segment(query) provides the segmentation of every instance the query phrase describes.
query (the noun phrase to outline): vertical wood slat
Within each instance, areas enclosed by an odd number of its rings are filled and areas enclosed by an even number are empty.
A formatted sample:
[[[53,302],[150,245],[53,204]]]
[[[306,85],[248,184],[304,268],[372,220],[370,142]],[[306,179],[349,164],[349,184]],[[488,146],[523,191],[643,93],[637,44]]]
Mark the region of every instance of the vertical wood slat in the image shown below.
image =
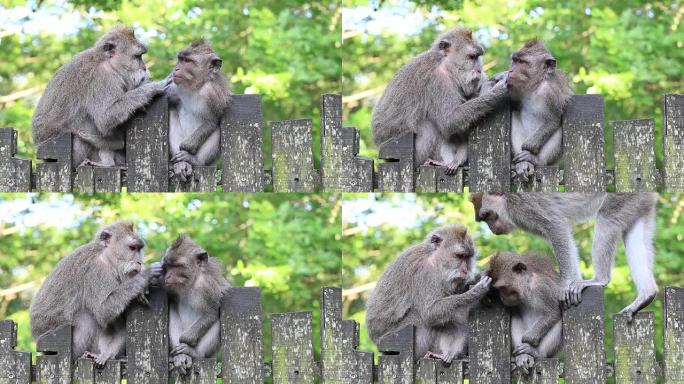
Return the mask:
[[[469,173],[468,171],[469,187],[471,192],[507,192],[511,190],[510,179],[511,150],[510,145],[511,117],[510,106],[506,104],[505,106],[497,110],[482,120],[470,133],[468,151]]]
[[[474,309],[469,316],[470,331],[469,338],[469,359],[470,383],[477,384],[511,384],[510,366],[511,343],[510,338],[510,316],[507,310],[500,304],[493,304]]]
[[[214,384],[216,381],[216,373],[215,368],[216,362],[216,358],[202,358],[200,359],[193,359],[193,366],[187,374],[182,376],[176,376],[176,380],[172,381],[176,384]]]
[[[615,169],[615,180],[616,192],[648,192],[656,190],[656,171],[654,141],[655,132],[653,119],[644,119],[642,120],[613,121]]]
[[[535,366],[528,375],[522,376],[519,383],[523,384],[557,384],[560,372],[560,368],[558,359],[554,358],[535,359]]]
[[[640,383],[647,384],[656,383],[657,366],[654,336],[655,332],[654,325],[654,314],[650,312],[642,312],[634,315],[633,321],[629,323],[627,315],[623,314],[613,315],[615,363],[615,373],[616,383]]]
[[[221,184],[224,192],[260,192],[264,190],[263,172],[262,127],[261,95],[233,95],[226,114],[222,117],[221,130],[221,153],[222,169]]]
[[[111,192],[121,192],[121,168],[117,167],[105,167],[79,166],[76,171],[76,174],[74,182],[74,189],[79,192],[84,193]]]
[[[352,320],[342,320],[342,289],[333,287],[322,287],[320,296],[321,308],[321,374],[323,382],[329,384],[361,384],[365,383],[372,384],[373,376],[373,353],[357,351],[358,343],[358,324]]]
[[[70,325],[63,325],[55,330],[41,335],[36,342],[37,351],[50,354],[39,355],[36,359],[36,378],[38,383],[45,384],[71,384],[72,378],[72,360],[71,337],[72,329]]]
[[[45,142],[41,145],[37,145],[37,159],[41,159],[46,161],[36,165],[36,188],[38,192],[72,192],[72,141],[71,134],[67,133],[58,137]]]
[[[415,186],[416,192],[430,193],[433,192],[463,192],[463,187],[464,171],[463,167],[459,167],[455,175],[446,175],[444,167],[439,167],[423,165],[419,167]]]
[[[272,336],[273,384],[314,384],[316,375],[316,364],[314,360],[312,340],[312,319],[311,312],[298,312],[292,313],[273,314],[271,318]]]
[[[386,161],[378,164],[378,189],[383,192],[414,192],[414,134],[410,133],[395,139],[391,139],[383,143],[379,147],[379,158]]]
[[[127,173],[127,192],[165,192],[169,191],[168,178],[168,162],[169,158],[168,143],[168,126],[169,118],[167,97],[163,95],[155,97],[145,111],[138,112],[126,124],[126,151]]]
[[[663,312],[664,334],[664,384],[679,384],[684,383],[684,343],[681,342],[684,340],[684,287],[669,287],[665,289]]]
[[[2,320],[0,323],[0,384],[31,384],[31,353],[18,351],[15,350],[17,343],[17,327],[15,322],[10,320]]]
[[[264,380],[263,370],[262,331],[262,313],[260,289],[253,287],[235,287],[228,290],[221,303],[221,329],[222,377],[224,384],[262,384]]]
[[[434,359],[427,359],[423,358],[418,361],[416,371],[415,384],[462,384],[463,382],[464,360],[453,360],[449,366],[445,366],[440,360]]]
[[[92,359],[80,358],[77,361],[76,377],[79,383],[80,384],[118,384],[121,382],[122,372],[122,360],[108,360],[103,369],[96,369],[94,366],[94,362]]]
[[[574,95],[570,101],[563,116],[563,138],[564,184],[567,192],[599,192],[606,191],[605,174],[604,143],[603,121],[604,117],[604,106],[603,95]]]
[[[0,192],[31,192],[31,160],[18,159],[14,158],[17,150],[17,131],[11,128],[0,128]]]
[[[302,119],[271,122],[272,134],[273,188],[275,192],[314,192],[316,183],[316,173],[314,167],[312,148],[312,123],[310,119]]]
[[[342,128],[342,95],[324,94],[321,98],[321,190],[328,192],[373,192],[373,159],[357,157],[359,150],[359,132],[353,128]]]
[[[185,182],[181,182],[175,178],[171,178],[169,181],[171,191],[178,192],[214,192],[216,189],[216,166],[193,166],[193,172],[189,179]]]
[[[582,303],[563,312],[563,327],[564,343],[565,365],[564,376],[566,384],[597,384],[606,382],[605,365],[604,334],[604,302],[603,291],[602,287],[587,287],[582,293]]]
[[[557,192],[560,181],[558,166],[540,166],[535,168],[535,174],[527,183],[523,183],[517,178],[512,181],[512,190],[515,192]]]
[[[667,191],[674,192],[684,192],[684,94],[671,94],[665,95],[663,113],[663,154],[664,182]]]
[[[168,384],[168,353],[169,349],[168,338],[168,303],[165,291],[157,287],[150,287],[149,300],[149,307],[139,304],[133,304],[127,315],[126,322],[127,383],[132,384]]]
[[[386,335],[378,342],[377,347],[382,354],[378,359],[378,382],[385,384],[414,384],[414,369],[413,365],[414,353],[414,328],[412,325],[405,327],[394,333]]]

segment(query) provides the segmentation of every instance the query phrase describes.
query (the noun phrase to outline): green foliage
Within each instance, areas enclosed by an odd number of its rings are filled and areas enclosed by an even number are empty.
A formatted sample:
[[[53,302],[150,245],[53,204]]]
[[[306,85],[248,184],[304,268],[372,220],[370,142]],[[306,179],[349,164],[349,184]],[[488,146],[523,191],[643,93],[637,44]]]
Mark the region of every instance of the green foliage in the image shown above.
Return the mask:
[[[234,286],[259,286],[262,291],[262,303],[266,321],[271,313],[298,311],[313,311],[314,340],[319,340],[319,293],[322,286],[339,286],[341,263],[340,253],[341,201],[336,194],[237,194],[99,194],[95,195],[43,194],[0,195],[0,274],[0,319],[13,319],[19,323],[19,350],[35,350],[29,331],[28,310],[31,299],[43,280],[59,261],[77,247],[91,240],[98,228],[103,224],[122,219],[133,221],[147,242],[145,250],[147,264],[160,259],[166,249],[180,233],[186,232],[211,255],[220,259],[226,275]],[[270,326],[267,320],[264,326],[265,341],[270,344]],[[265,347],[267,357],[271,349]]]

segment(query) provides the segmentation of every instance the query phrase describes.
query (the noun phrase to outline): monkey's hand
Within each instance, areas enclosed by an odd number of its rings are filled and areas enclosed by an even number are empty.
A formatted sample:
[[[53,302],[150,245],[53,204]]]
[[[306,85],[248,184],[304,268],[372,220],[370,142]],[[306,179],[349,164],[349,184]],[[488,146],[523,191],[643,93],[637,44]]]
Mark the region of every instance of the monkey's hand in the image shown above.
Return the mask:
[[[163,269],[160,263],[153,263],[149,268],[143,270],[141,274],[146,281],[148,286],[154,281],[158,281],[163,275]]]
[[[525,354],[529,355],[533,357],[539,357],[540,355],[537,349],[528,343],[524,342],[523,342],[513,350],[513,356],[517,356],[521,354]]]
[[[515,356],[515,366],[516,370],[517,370],[525,375],[528,375],[530,371],[534,366],[534,357],[528,354],[520,354]]]
[[[185,147],[181,143],[180,147],[180,151],[173,155],[171,159],[171,162],[186,162],[192,164],[197,164],[198,162],[196,155],[194,155],[189,151],[183,148]]]
[[[534,164],[530,162],[526,161],[521,161],[516,163],[515,164],[515,168],[513,172],[514,173],[514,177],[519,178],[522,182],[527,183],[534,174]]]
[[[582,292],[586,287],[593,286],[605,286],[606,284],[605,284],[594,279],[590,280],[571,281],[568,286],[563,293],[563,297],[560,299],[564,309],[574,306],[578,305],[581,301],[581,296]]]
[[[171,357],[172,362],[172,370],[177,372],[183,376],[187,374],[192,366],[192,357],[186,354],[179,354]]]
[[[492,279],[489,276],[483,275],[480,279],[468,292],[472,292],[477,298],[481,298],[485,296],[489,291]]]
[[[534,155],[532,152],[524,148],[514,156],[512,160],[515,163],[525,161],[529,162],[535,165],[539,163],[538,156]]]
[[[181,342],[171,350],[170,354],[173,356],[180,354],[185,354],[191,357],[196,358],[197,356],[197,351],[192,347],[187,344]]]
[[[150,305],[149,301],[146,295],[147,295],[148,292],[145,292],[141,294],[136,298],[137,301],[145,306],[149,307]]]
[[[185,161],[180,161],[173,164],[173,169],[171,172],[173,177],[177,178],[180,182],[187,182],[193,171],[191,164]]]

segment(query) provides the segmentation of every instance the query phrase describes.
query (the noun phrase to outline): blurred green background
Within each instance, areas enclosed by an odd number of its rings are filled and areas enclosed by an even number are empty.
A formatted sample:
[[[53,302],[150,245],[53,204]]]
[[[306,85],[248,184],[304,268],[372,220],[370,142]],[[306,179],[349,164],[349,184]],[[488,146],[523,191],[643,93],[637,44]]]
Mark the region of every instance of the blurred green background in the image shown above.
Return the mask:
[[[473,237],[479,257],[478,266],[483,270],[489,257],[497,251],[511,251],[518,252],[533,251],[553,258],[553,252],[548,243],[541,238],[518,230],[511,234],[498,236],[493,234],[484,223],[475,222],[473,207],[466,194],[345,194],[343,198],[342,229],[342,252],[343,318],[357,320],[361,325],[361,338],[360,349],[378,351],[368,336],[365,324],[365,305],[373,288],[387,266],[404,250],[417,242],[421,242],[430,231],[445,224],[461,223],[467,226],[469,234]],[[656,323],[656,345],[659,358],[662,354],[662,337],[663,327],[662,314],[664,289],[668,286],[684,286],[684,195],[678,194],[660,195],[657,208],[657,228],[654,240],[656,255],[655,276],[660,291],[657,300],[644,310],[655,312]],[[606,336],[606,351],[610,361],[613,355],[612,330],[612,316],[630,303],[636,296],[624,253],[624,245],[620,243],[611,282],[605,290]],[[581,269],[585,279],[594,276],[591,264],[591,246],[594,223],[590,221],[573,227],[581,259]]]
[[[111,26],[120,23],[134,26],[137,36],[150,46],[144,58],[155,80],[165,78],[175,64],[175,53],[199,37],[207,38],[224,62],[222,71],[228,75],[235,93],[262,94],[264,121],[304,118],[314,118],[314,147],[319,147],[319,98],[322,93],[339,93],[341,72],[341,14],[338,0],[242,0],[232,1],[210,0],[200,1],[178,0],[34,0],[28,1],[0,0],[0,125],[19,129],[19,156],[34,158],[35,152],[30,133],[33,110],[48,81],[59,67],[67,62],[77,53],[89,47]],[[263,124],[266,166],[270,164],[270,128]]]
[[[261,288],[264,319],[264,355],[270,360],[270,313],[312,311],[314,327],[313,344],[319,353],[319,300],[320,286],[340,286],[341,256],[340,232],[341,224],[341,198],[333,194],[97,194],[92,196],[63,194],[0,194],[0,319],[10,319],[19,323],[17,350],[36,351],[30,332],[28,308],[42,281],[61,259],[79,246],[90,241],[100,226],[121,219],[133,221],[147,243],[145,253],[146,264],[160,260],[165,251],[179,234],[186,232],[211,255],[220,259],[225,275],[234,286],[257,286]]]
[[[662,106],[664,93],[684,93],[684,4],[681,0],[669,1],[581,1],[577,2],[510,0],[466,1],[436,0],[344,0],[342,4],[343,22],[343,73],[344,117],[346,125],[358,128],[361,132],[361,152],[363,156],[378,157],[371,136],[371,111],[389,81],[400,67],[428,48],[439,33],[456,25],[463,25],[473,29],[475,37],[488,49],[484,56],[485,70],[489,75],[508,69],[510,54],[521,47],[526,40],[535,37],[543,39],[558,61],[558,68],[569,74],[576,94],[599,93],[605,95],[605,121],[645,118],[652,118],[656,120],[658,166],[662,159],[661,136]],[[612,153],[612,128],[606,125],[606,153]],[[607,159],[607,166],[612,167],[613,159]]]

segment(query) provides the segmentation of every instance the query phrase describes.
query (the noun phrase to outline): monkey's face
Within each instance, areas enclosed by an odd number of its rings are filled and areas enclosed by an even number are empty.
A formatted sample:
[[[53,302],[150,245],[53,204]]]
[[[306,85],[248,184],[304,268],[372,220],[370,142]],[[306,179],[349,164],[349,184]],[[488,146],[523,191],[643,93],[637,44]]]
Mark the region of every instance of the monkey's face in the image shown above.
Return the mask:
[[[200,87],[216,73],[220,71],[222,60],[206,45],[201,44],[196,46],[193,45],[179,52],[177,56],[177,63],[173,71],[172,75],[174,83],[181,88],[192,89],[196,89]]]
[[[497,193],[485,194],[471,195],[471,200],[475,206],[475,216],[477,221],[482,221],[486,222],[491,231],[498,235],[512,232],[516,227],[508,214],[506,196],[505,194]]]
[[[471,43],[463,45],[459,49],[455,49],[450,53],[449,58],[450,62],[457,69],[456,73],[461,78],[457,79],[463,94],[467,99],[478,94],[479,94],[483,79],[483,71],[482,56],[485,50],[476,42],[472,41]]]
[[[518,260],[518,255],[505,253],[496,256],[491,260],[489,275],[493,281],[493,287],[497,290],[500,300],[505,306],[514,307],[520,306],[523,302],[525,292],[520,288],[530,285],[529,279],[532,279],[529,275],[527,266],[523,260]]]
[[[511,59],[511,64],[507,76],[506,83],[511,95],[514,100],[518,100],[523,96],[535,90],[546,77],[555,70],[556,65],[556,61],[547,49],[541,43],[531,42],[520,50],[512,54]]]
[[[473,243],[471,238],[466,234],[465,227],[459,226],[455,226],[448,229],[438,231],[430,235],[430,242],[433,252],[430,258],[430,262],[436,264],[439,270],[445,274],[445,280],[451,284],[459,285],[463,284],[473,270],[475,262],[475,252]]]
[[[143,268],[143,249],[145,244],[141,237],[135,232],[133,226],[127,223],[116,223],[103,229],[98,233],[97,238],[100,243],[104,248],[103,254],[108,258],[110,263],[114,265],[119,275],[125,276],[131,278],[135,276],[141,272]]]
[[[174,293],[181,294],[190,290],[201,273],[202,267],[207,263],[208,257],[207,252],[198,246],[187,236],[181,236],[167,251],[163,259],[164,275],[164,286]]]
[[[136,40],[131,41],[120,40],[116,41],[109,41],[105,43],[103,49],[105,49],[111,57],[109,62],[114,72],[129,77],[124,80],[128,89],[132,89],[141,85],[148,77],[147,69],[142,57],[147,51],[146,46]]]

